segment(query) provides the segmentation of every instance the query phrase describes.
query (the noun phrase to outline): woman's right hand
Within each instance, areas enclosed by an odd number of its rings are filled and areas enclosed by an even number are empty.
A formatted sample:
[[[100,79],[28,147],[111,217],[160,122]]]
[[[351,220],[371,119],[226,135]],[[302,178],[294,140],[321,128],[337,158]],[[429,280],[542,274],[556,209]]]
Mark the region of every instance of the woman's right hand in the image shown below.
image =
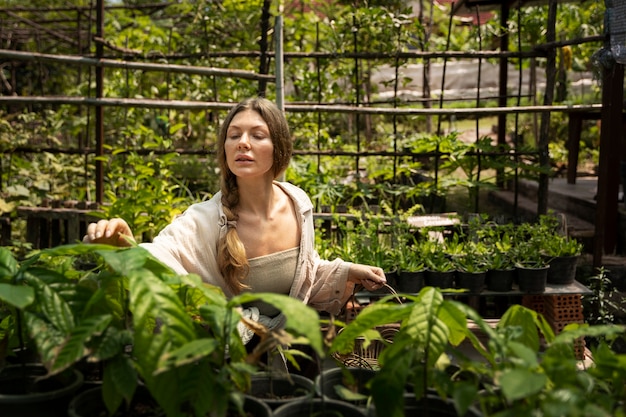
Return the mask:
[[[88,225],[86,234],[83,238],[83,243],[96,243],[107,244],[120,247],[127,246],[131,246],[134,241],[132,232],[127,222],[120,218],[114,218],[108,220],[104,219]]]

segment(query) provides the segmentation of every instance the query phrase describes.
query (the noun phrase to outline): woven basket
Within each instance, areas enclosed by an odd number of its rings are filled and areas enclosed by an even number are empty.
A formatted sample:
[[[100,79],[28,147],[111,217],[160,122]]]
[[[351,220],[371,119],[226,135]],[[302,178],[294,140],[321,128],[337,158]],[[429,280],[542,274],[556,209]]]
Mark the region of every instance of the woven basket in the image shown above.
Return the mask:
[[[379,369],[378,358],[383,349],[390,343],[392,343],[396,333],[399,331],[399,323],[392,323],[386,325],[378,326],[375,328],[380,334],[382,340],[373,340],[366,346],[365,338],[356,338],[354,348],[349,354],[344,354],[334,353],[334,358],[348,367],[354,367],[370,369]],[[363,307],[357,301],[354,293],[344,307],[342,313],[342,319],[346,324],[354,320]],[[387,285],[385,286],[393,295],[395,293],[394,289]]]
[[[372,340],[366,348],[364,338],[356,338],[354,348],[351,353],[343,354],[335,353],[333,357],[347,367],[353,367],[369,369],[379,369],[378,357],[388,343],[393,343],[393,339],[399,328],[399,324],[388,324],[390,325],[380,326],[376,328],[381,335],[382,340]]]

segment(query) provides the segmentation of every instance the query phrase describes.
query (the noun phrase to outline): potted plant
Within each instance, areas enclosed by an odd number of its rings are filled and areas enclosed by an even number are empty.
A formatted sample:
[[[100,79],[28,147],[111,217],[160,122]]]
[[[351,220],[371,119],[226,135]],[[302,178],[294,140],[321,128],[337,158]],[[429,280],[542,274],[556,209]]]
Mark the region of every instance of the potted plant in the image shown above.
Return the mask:
[[[440,240],[429,240],[424,241],[422,245],[423,250],[424,262],[426,266],[425,275],[425,285],[444,289],[445,288],[454,288],[456,275],[456,267],[447,251],[447,246]]]
[[[575,342],[584,336],[595,335],[610,338],[626,332],[626,327],[617,325],[588,326],[575,323],[567,326],[557,336],[541,314],[520,305],[512,305],[502,316],[495,329],[471,309],[460,306],[488,341],[481,343],[477,337],[469,337],[478,355],[472,359],[464,355],[457,356],[460,367],[480,375],[481,389],[478,395],[480,406],[485,415],[499,415],[506,416],[540,414],[547,417],[599,415],[614,416],[624,412],[623,393],[626,376],[625,356],[612,351],[604,344],[593,353],[594,361],[582,367],[575,354]]]
[[[550,266],[548,273],[547,281],[552,284],[565,285],[570,284],[575,281],[577,262],[583,250],[583,245],[578,241],[560,232],[559,221],[555,216],[545,215],[540,217],[538,226],[539,231],[537,236],[538,244],[543,255],[547,258],[547,262]]]
[[[369,387],[375,415],[394,416],[405,416],[405,405],[410,409],[416,401],[428,401],[429,407],[438,402],[445,411],[452,407],[461,415],[478,416],[477,410],[472,408],[472,404],[477,397],[478,387],[473,392],[464,386],[452,381],[445,369],[448,363],[445,359],[450,346],[459,344],[464,340],[468,331],[465,317],[455,301],[445,300],[440,290],[431,287],[425,287],[416,295],[407,295],[407,303],[399,304],[394,301],[392,296],[388,296],[364,308],[355,319],[344,327],[334,340],[331,349],[340,352],[351,350],[355,338],[364,337],[368,340],[373,340],[381,336],[375,328],[386,324],[399,323],[399,328],[393,339],[381,352],[379,358],[380,368],[371,381]],[[429,402],[435,392],[445,396]]]
[[[405,218],[401,218],[394,223],[392,231],[396,237],[394,254],[395,262],[398,268],[398,274],[396,279],[397,291],[401,293],[417,294],[424,285],[424,279],[426,267],[424,256],[424,249],[421,241],[417,238],[418,234]]]
[[[474,294],[482,292],[485,282],[487,270],[486,256],[487,248],[480,242],[469,240],[459,244],[462,248],[461,252],[455,255],[452,259],[454,263],[456,271],[456,288],[464,289]]]
[[[322,355],[322,342],[317,313],[298,300],[280,294],[242,294],[228,301],[219,288],[205,284],[196,275],[178,276],[140,247],[122,249],[99,245],[66,245],[41,252],[55,259],[71,258],[88,253],[98,258],[98,271],[88,271],[78,275],[68,267],[66,274],[33,272],[28,284],[46,297],[39,304],[38,315],[28,313],[26,323],[32,338],[50,372],[58,373],[85,359],[103,363],[103,377],[100,392],[108,413],[133,403],[135,393],[141,384],[165,415],[205,416],[210,410],[216,416],[225,416],[230,409],[241,409],[250,402],[245,395],[252,375],[257,371],[255,359],[267,349],[278,344],[288,344],[296,337],[309,342],[317,353]],[[260,298],[276,306],[288,317],[283,332],[264,331],[263,325],[254,328],[263,336],[259,350],[248,354],[241,340],[237,326],[243,319],[238,311],[241,305]]]
[[[537,233],[537,229],[532,224],[526,223],[518,226],[516,232],[515,243],[512,252],[515,265],[517,281],[521,291],[529,293],[543,293],[546,287],[548,270],[550,266],[542,252],[539,244],[541,235]]]

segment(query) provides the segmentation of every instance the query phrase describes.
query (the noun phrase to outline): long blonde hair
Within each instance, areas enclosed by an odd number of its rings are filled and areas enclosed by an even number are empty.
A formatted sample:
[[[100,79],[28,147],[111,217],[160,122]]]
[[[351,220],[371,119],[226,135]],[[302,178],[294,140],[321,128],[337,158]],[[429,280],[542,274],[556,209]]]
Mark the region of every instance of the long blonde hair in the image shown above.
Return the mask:
[[[236,177],[228,167],[225,152],[225,143],[229,126],[235,116],[241,111],[250,110],[257,112],[267,124],[274,148],[273,161],[274,178],[278,178],[287,167],[292,156],[293,146],[288,124],[283,112],[270,100],[260,97],[245,99],[232,108],[223,122],[218,136],[217,153],[221,176],[221,203],[229,224],[232,224],[238,220],[239,191]],[[248,287],[245,282],[249,269],[245,248],[238,235],[236,227],[230,225],[227,232],[218,245],[218,266],[230,290],[236,295]]]

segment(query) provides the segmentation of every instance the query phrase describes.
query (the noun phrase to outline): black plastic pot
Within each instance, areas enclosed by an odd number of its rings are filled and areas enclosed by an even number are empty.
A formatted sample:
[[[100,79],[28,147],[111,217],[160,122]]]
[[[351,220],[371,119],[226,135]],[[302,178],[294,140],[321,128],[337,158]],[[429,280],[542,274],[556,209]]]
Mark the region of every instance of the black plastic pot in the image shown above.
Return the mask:
[[[72,400],[64,411],[63,416],[76,417],[97,417],[109,415],[102,397],[102,387],[95,387],[77,394]],[[144,386],[140,385],[137,388],[130,407],[134,404],[140,404],[142,416],[147,417],[164,417],[165,413],[159,406]],[[259,399],[246,394],[244,402],[244,411],[253,416],[258,417],[272,417],[272,411],[268,405]],[[123,410],[118,410],[112,417],[125,417],[127,413]],[[149,410],[153,410],[152,414]]]
[[[550,266],[547,277],[547,282],[551,284],[562,285],[572,284],[575,281],[577,264],[579,256],[575,255],[573,256],[560,256],[552,258],[548,261]]]
[[[487,290],[499,292],[507,292],[512,290],[513,284],[515,280],[515,271],[514,267],[509,269],[500,269],[488,270],[486,276],[486,286]]]
[[[358,407],[347,402],[329,399],[315,398],[307,401],[295,402],[291,402],[281,406],[273,411],[273,417],[361,417],[367,417],[366,410]]]
[[[419,417],[423,416],[436,417],[480,417],[483,415],[476,408],[470,407],[466,413],[462,415],[458,414],[452,400],[448,399],[444,399],[438,396],[430,394],[418,399],[412,395],[405,396],[404,415],[406,417]]]
[[[0,371],[0,416],[5,417],[66,417],[68,405],[74,395],[79,389],[84,381],[81,373],[72,369],[50,377],[46,368],[40,364],[26,364],[24,365],[11,365],[4,368]]]
[[[322,371],[315,379],[315,386],[317,394],[325,399],[329,399],[343,401],[359,407],[364,407],[367,402],[366,398],[353,400],[344,398],[338,393],[338,388],[343,388],[365,397],[369,397],[370,393],[366,385],[376,374],[377,371],[365,368],[347,367],[348,368],[339,367],[337,368],[330,368]]]
[[[477,272],[457,271],[456,276],[456,287],[460,289],[466,289],[469,293],[473,294],[477,294],[483,291],[485,284],[486,276],[486,272]]]
[[[547,276],[550,266],[538,267],[527,267],[517,266],[516,269],[517,278],[520,291],[533,294],[539,294],[544,292],[547,284]]]
[[[419,271],[400,271],[396,279],[397,283],[397,288],[398,292],[402,293],[411,294],[417,294],[424,287],[425,277],[425,273],[424,269]]]
[[[273,410],[280,406],[292,401],[305,401],[315,395],[315,389],[313,380],[297,374],[283,375],[275,375],[268,373],[260,373],[252,376],[251,381],[251,387],[248,394],[264,402]]]
[[[456,270],[444,271],[438,271],[427,269],[425,272],[425,284],[428,286],[434,287],[442,289],[450,289],[455,287]]]

